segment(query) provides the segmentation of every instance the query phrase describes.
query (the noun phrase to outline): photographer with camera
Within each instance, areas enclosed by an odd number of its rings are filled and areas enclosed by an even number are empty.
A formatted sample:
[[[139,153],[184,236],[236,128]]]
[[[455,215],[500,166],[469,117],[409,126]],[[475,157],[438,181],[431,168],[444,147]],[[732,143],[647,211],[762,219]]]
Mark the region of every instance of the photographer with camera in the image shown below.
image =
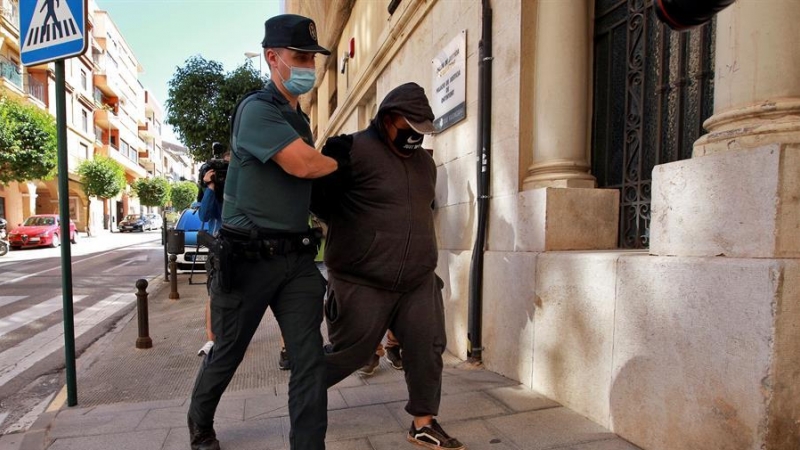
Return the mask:
[[[230,151],[225,151],[220,159],[211,159],[200,168],[200,189],[198,198],[200,202],[199,217],[203,224],[208,224],[207,233],[212,236],[216,234],[221,225],[222,219],[222,198],[221,194],[224,190],[224,184],[230,159]],[[205,312],[207,341],[198,351],[198,356],[208,355],[214,344],[214,336],[211,325],[210,302],[210,297]],[[209,260],[206,264],[209,284],[213,276],[212,270],[213,262]],[[216,142],[211,145],[215,155],[224,148],[220,143]]]
[[[218,158],[213,158],[202,165],[199,171],[199,179],[200,189],[198,195],[198,201],[201,202],[200,211],[200,218],[202,222],[209,224],[208,233],[214,235],[221,225],[222,215],[222,203],[224,192],[225,181],[227,177],[227,172],[230,160],[230,152],[226,151]],[[225,148],[218,142],[213,142],[212,147],[213,155],[217,155]],[[209,195],[209,190],[215,195]]]
[[[218,142],[214,142],[212,145],[213,156],[200,167],[198,183],[200,187],[198,194],[197,202],[201,202],[206,188],[210,188],[215,194],[217,202],[220,206],[220,212],[216,217],[221,218],[221,206],[224,194],[224,186],[230,159],[230,151],[225,151],[220,157],[216,157],[224,150],[224,146]]]

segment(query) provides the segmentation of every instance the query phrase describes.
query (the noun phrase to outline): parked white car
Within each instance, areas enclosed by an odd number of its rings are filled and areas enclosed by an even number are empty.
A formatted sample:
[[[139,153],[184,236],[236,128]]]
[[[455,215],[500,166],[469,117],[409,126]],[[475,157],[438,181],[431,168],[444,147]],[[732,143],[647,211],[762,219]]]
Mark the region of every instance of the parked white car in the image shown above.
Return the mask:
[[[149,223],[149,229],[160,230],[163,226],[163,220],[161,215],[154,213],[144,214]]]

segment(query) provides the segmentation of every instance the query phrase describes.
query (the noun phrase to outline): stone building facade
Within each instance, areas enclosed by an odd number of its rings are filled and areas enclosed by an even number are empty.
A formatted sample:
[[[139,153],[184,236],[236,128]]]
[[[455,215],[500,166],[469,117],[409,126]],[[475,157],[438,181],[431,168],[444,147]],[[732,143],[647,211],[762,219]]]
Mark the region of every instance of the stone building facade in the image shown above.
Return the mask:
[[[711,23],[690,33],[673,33],[656,21],[650,0],[335,0],[286,0],[284,10],[316,19],[321,43],[334,53],[317,61],[318,87],[303,99],[320,147],[327,137],[365,127],[386,92],[407,80],[421,84],[434,102],[441,101],[436,80],[444,66],[431,63],[464,35],[464,87],[464,118],[427,140],[438,166],[436,216],[439,251],[438,273],[444,280],[449,351],[465,359],[470,351],[480,350],[484,367],[519,381],[595,421],[645,449],[792,449],[800,447],[800,135],[800,6],[795,0],[738,0]],[[469,331],[470,273],[477,228],[480,111],[479,67],[491,63],[490,169],[488,236],[484,256],[480,349],[474,349]],[[491,7],[490,54],[481,25]]]

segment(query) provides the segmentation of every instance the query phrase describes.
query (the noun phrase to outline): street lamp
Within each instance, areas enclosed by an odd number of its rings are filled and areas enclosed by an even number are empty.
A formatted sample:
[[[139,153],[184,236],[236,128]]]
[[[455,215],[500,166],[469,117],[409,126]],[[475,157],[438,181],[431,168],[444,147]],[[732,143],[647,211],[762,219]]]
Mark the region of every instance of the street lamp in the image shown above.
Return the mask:
[[[245,52],[244,55],[246,58],[251,59],[257,57],[259,58],[259,74],[261,77],[262,71],[262,64],[261,62],[263,58],[261,58],[261,53],[255,52]]]

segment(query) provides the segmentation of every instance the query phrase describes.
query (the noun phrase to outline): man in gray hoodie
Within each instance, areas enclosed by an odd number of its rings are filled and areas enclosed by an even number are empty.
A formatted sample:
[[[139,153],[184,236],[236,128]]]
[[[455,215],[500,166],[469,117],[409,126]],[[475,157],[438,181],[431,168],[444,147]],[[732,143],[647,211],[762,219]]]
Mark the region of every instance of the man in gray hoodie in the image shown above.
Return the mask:
[[[403,364],[409,395],[406,411],[414,417],[407,438],[411,442],[433,449],[464,449],[463,445],[444,431],[434,418],[440,407],[443,363],[442,357],[446,344],[442,291],[443,283],[435,273],[438,252],[433,219],[433,204],[435,195],[436,167],[430,152],[422,148],[423,135],[434,132],[433,115],[423,88],[414,83],[406,83],[390,91],[381,104],[376,116],[366,130],[329,139],[321,153],[338,160],[339,171],[315,181],[312,194],[312,211],[329,224],[325,255],[329,284],[325,313],[330,343],[326,357],[328,387],[334,385],[364,365],[371,358],[387,329],[391,329],[403,347]]]

